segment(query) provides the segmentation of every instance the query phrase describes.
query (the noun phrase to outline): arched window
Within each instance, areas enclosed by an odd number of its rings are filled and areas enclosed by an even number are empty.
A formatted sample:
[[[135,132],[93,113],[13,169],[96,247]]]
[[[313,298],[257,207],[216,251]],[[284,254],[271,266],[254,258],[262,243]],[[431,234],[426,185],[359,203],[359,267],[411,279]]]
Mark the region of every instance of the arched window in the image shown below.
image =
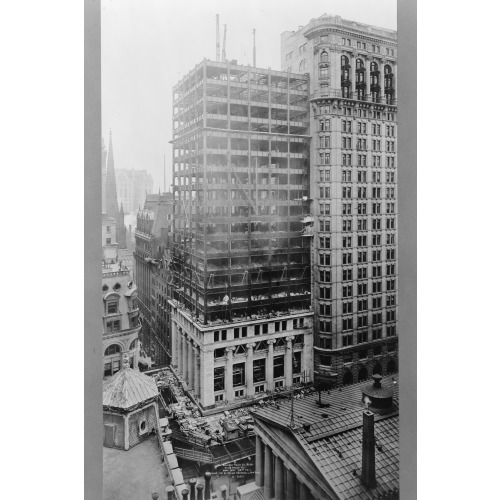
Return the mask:
[[[351,82],[349,73],[350,69],[349,60],[347,56],[343,55],[341,58],[341,79],[342,97],[351,97]]]
[[[356,61],[356,82],[357,100],[364,100],[366,87],[365,72],[364,62],[358,58]]]
[[[391,102],[394,97],[394,75],[392,67],[387,63],[384,67],[384,83],[385,95],[387,102]]]
[[[302,72],[307,71],[307,61],[308,60],[304,59],[300,62],[299,68],[299,72]]]
[[[379,102],[380,94],[379,71],[377,62],[371,62],[370,67],[370,90],[372,94],[372,98],[374,102]]]
[[[328,62],[329,58],[328,60],[328,53],[325,51],[324,50],[321,54],[320,59],[321,62]]]
[[[129,348],[129,350],[134,350],[137,346],[138,343],[138,339],[134,339],[130,345]]]
[[[118,344],[112,344],[106,348],[104,355],[107,356],[121,353],[122,349],[121,348]]]

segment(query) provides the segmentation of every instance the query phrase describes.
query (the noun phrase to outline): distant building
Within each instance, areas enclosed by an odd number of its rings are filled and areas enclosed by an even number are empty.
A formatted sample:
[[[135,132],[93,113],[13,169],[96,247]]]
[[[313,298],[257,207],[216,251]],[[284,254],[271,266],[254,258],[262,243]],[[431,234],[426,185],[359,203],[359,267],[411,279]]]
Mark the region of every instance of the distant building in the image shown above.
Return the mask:
[[[127,230],[124,221],[124,210],[122,205],[119,209],[116,186],[116,176],[114,162],[114,156],[111,133],[110,132],[109,145],[109,151],[106,151],[103,143],[102,150],[102,179],[103,183],[102,187],[103,195],[102,200],[103,206],[102,213],[104,213],[109,217],[114,219],[116,223],[116,239],[118,247],[121,249],[127,248]],[[104,165],[106,163],[106,170],[104,173]]]
[[[255,482],[238,488],[238,499],[243,500],[271,499],[278,500],[353,500],[382,498],[392,500],[399,499],[399,406],[397,376],[383,378],[375,374],[373,382],[353,385],[341,389],[315,393],[293,400],[293,413],[291,400],[257,410],[253,414],[255,421],[256,445],[256,463]]]
[[[116,183],[118,202],[123,208],[125,214],[135,214],[144,203],[148,193],[152,193],[153,189],[153,180],[151,175],[146,170],[124,169],[116,169]]]
[[[123,355],[128,353],[131,366],[137,369],[140,353],[140,344],[138,338],[140,328],[137,289],[134,283],[130,269],[120,258],[120,250],[116,242],[116,225],[115,220],[103,214],[102,220],[102,318],[103,324],[102,328],[103,342],[103,377],[111,376],[121,368]]]
[[[170,281],[167,260],[170,260],[170,250],[172,246],[173,206],[173,195],[169,193],[147,195],[143,209],[138,211],[135,235],[135,249],[134,253],[135,273],[137,283],[139,304],[143,325],[141,333],[141,340],[146,350],[153,359],[156,365],[163,366],[170,363],[171,355],[171,346],[170,323],[167,305],[167,301],[170,296]]]

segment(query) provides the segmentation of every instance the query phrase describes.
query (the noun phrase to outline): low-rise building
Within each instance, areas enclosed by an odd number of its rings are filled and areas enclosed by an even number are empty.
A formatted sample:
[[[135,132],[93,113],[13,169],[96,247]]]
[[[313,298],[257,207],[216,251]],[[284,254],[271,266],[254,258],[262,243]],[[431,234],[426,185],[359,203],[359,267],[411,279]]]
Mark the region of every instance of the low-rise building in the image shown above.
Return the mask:
[[[368,500],[380,498],[395,500],[399,498],[399,416],[397,376],[383,378],[375,374],[373,382],[353,385],[320,393],[314,392],[309,395],[259,409],[254,412],[256,440],[256,463],[255,484],[250,483],[237,493],[240,500],[272,499],[279,500],[322,500],[326,499],[345,500]]]

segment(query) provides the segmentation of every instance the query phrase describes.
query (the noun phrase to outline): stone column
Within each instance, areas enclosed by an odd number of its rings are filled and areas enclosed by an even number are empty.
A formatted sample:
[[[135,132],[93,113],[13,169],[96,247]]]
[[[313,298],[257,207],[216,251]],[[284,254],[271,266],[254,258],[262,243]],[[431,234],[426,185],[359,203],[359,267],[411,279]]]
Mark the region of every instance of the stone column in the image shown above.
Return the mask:
[[[263,444],[261,439],[257,434],[255,438],[256,440],[256,447],[255,470],[255,482],[257,486],[262,487],[263,485],[264,473],[263,468],[262,451]]]
[[[201,395],[200,394],[200,367],[199,365],[200,361],[199,348],[195,344],[194,349],[194,394],[197,396]]]
[[[285,386],[288,388],[292,387],[293,383],[293,344],[294,336],[286,337],[287,344],[286,346],[284,363],[285,375]]]
[[[340,50],[336,49],[331,53],[333,59],[332,63],[333,69],[333,85],[331,85],[331,88],[336,91],[336,95],[339,95],[339,88],[341,91],[341,54]]]
[[[176,332],[176,328],[175,324],[172,323],[171,329],[172,335],[171,340],[172,350],[171,349],[172,356],[171,361],[171,365],[172,369],[177,363],[176,358],[177,353],[176,346],[176,336],[177,336]]]
[[[381,98],[381,102],[386,102],[385,99],[385,77],[384,68],[385,62],[382,58],[382,60],[375,61],[378,63],[380,72],[379,75],[379,84],[381,88],[380,92]]]
[[[179,352],[177,370],[178,375],[182,377],[184,363],[183,365],[184,355],[184,349],[183,334],[181,329],[179,327],[177,334],[177,339],[176,339],[178,347]]]
[[[188,374],[188,356],[189,342],[187,336],[183,335],[182,340],[183,338],[183,360],[182,375],[186,383],[188,382],[187,378]]]
[[[295,476],[294,472],[290,469],[287,468],[286,473],[286,499],[289,500],[298,500],[296,499],[295,490]]]
[[[273,474],[273,455],[271,447],[265,444],[264,476],[264,490],[263,492],[266,499],[270,499],[273,498],[273,485],[274,481]]]
[[[279,456],[275,456],[275,465],[274,488],[274,496],[275,500],[284,500],[283,478],[283,462]]]
[[[299,484],[300,492],[299,500],[308,500],[309,498],[309,492],[307,487],[304,483],[300,482]]]
[[[353,99],[356,92],[356,57],[354,54],[351,59],[351,78],[352,82],[351,87],[352,95]]]
[[[273,339],[267,341],[268,346],[268,351],[266,365],[266,375],[267,389],[273,392],[275,388],[274,385],[274,364],[273,360],[274,356],[274,343],[277,342]]]
[[[229,402],[233,400],[233,373],[232,369],[233,365],[233,355],[234,347],[227,347],[226,350],[226,356],[225,379],[225,386],[226,398]]]
[[[253,373],[253,350],[257,343],[250,343],[246,345],[247,351],[247,355],[245,371],[246,377],[246,392],[247,396],[254,396]]]
[[[190,341],[189,342],[188,347],[189,345],[188,356],[189,357],[188,364],[188,385],[190,390],[194,390],[194,376],[195,348],[196,348],[195,344]]]

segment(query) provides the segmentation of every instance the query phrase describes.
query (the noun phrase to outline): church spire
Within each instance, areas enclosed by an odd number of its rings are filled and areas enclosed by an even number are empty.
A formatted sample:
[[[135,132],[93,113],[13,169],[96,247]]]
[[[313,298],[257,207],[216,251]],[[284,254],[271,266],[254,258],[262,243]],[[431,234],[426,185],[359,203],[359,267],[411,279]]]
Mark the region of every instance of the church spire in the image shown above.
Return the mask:
[[[118,224],[118,219],[119,213],[117,196],[116,183],[116,179],[114,161],[114,157],[112,141],[112,134],[110,130],[109,144],[109,148],[107,162],[106,187],[106,214],[110,217],[114,218]]]

